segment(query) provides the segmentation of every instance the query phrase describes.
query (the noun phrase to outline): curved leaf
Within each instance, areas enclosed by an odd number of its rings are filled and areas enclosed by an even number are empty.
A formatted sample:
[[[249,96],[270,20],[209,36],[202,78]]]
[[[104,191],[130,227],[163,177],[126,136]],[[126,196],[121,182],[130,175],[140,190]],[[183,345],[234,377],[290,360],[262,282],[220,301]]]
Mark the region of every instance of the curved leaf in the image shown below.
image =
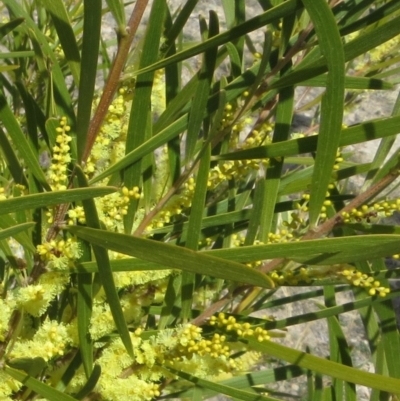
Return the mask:
[[[44,397],[50,401],[76,401],[76,399],[64,393],[59,391],[52,387],[36,379],[21,371],[5,366],[4,371],[10,376],[21,383],[26,386],[33,391]]]
[[[381,390],[400,395],[400,379],[375,374],[363,371],[334,362],[300,351],[269,341],[265,341],[261,343],[252,339],[242,341],[248,344],[252,349],[296,365],[316,372],[349,382]]]
[[[76,226],[67,227],[67,229],[82,238],[94,244],[119,252],[175,269],[179,269],[192,272],[244,283],[270,288],[274,286],[273,282],[265,275],[253,269],[247,267],[239,263],[233,262],[207,255],[203,252],[195,252],[186,248],[174,246],[159,242],[127,235],[88,228]]]
[[[118,189],[114,187],[98,187],[92,188],[83,188],[58,191],[28,195],[13,198],[4,200],[0,200],[0,215],[15,212],[22,209],[32,209],[42,207],[47,207],[76,201],[86,199],[104,196],[114,192]]]
[[[36,223],[30,222],[27,223],[19,224],[7,229],[0,230],[0,240],[2,240],[14,236],[22,231],[25,231],[34,227]]]

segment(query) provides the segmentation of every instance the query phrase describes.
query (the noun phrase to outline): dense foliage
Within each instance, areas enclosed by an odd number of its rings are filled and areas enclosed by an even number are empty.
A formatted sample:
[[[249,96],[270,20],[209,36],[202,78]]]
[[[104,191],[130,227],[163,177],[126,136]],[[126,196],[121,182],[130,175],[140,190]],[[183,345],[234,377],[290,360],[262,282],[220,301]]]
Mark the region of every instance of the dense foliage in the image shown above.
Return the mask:
[[[158,397],[203,399],[219,393],[242,400],[302,399],[307,400],[357,400],[356,384],[369,387],[370,400],[398,400],[400,396],[400,337],[391,300],[400,294],[390,289],[389,279],[399,278],[400,269],[387,269],[385,260],[399,258],[400,229],[386,219],[400,210],[400,201],[390,192],[400,172],[398,150],[391,152],[399,127],[400,99],[395,103],[392,115],[345,127],[343,116],[357,105],[357,95],[373,90],[394,91],[399,72],[400,2],[396,0],[279,0],[254,2],[222,0],[217,12],[206,2],[188,0],[177,9],[175,2],[139,0],[129,5],[120,0],[28,0],[2,0],[0,86],[0,400],[150,400]],[[285,344],[285,336],[296,324],[325,320],[329,355],[313,355],[312,344]],[[373,373],[357,367],[339,314],[352,311],[361,321],[365,337]],[[355,162],[344,147],[383,138],[371,162]],[[272,311],[318,297],[320,303],[308,312],[277,318]],[[199,40],[190,41],[186,33],[200,4],[210,13],[199,18]],[[310,126],[294,130],[293,118],[307,111]],[[275,383],[293,378],[300,384],[296,393]],[[282,288],[303,287],[303,291],[283,293]],[[349,189],[348,181],[359,183],[356,192]],[[342,303],[344,293],[352,295],[351,301]],[[248,15],[249,2],[258,15]],[[105,20],[116,32],[107,33]]]

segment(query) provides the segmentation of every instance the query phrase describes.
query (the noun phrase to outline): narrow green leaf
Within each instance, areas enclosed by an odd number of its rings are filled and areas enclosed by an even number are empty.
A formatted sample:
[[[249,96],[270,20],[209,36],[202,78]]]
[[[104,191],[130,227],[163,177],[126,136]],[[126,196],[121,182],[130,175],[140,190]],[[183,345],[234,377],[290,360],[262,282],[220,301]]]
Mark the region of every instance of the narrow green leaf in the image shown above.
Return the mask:
[[[64,76],[55,54],[52,49],[46,36],[40,29],[37,24],[25,10],[23,6],[18,2],[14,0],[4,0],[3,3],[10,9],[12,13],[20,17],[24,18],[25,24],[27,28],[32,30],[40,44],[43,52],[51,61],[51,71],[57,91],[62,99],[62,107],[65,115],[67,115],[73,122],[75,118],[73,111],[72,103],[70,94],[66,85]]]
[[[400,291],[393,291],[384,298],[373,296],[375,297],[368,296],[362,299],[323,309],[323,310],[311,312],[295,316],[293,316],[283,319],[270,322],[263,322],[264,328],[268,330],[281,329],[302,323],[305,323],[322,319],[348,312],[372,305],[387,300],[393,299],[400,294]],[[293,303],[288,298],[285,305]],[[347,289],[349,288],[345,287],[343,288]]]
[[[293,139],[285,142],[272,144],[241,151],[214,156],[213,159],[218,160],[236,160],[253,159],[292,156],[305,153],[313,152],[317,150],[318,135],[303,138]],[[341,131],[339,142],[340,147],[364,142],[397,134],[400,121],[400,116],[372,120],[346,128]]]
[[[272,44],[273,40],[271,32],[267,31],[264,35],[263,51],[259,65],[258,71],[256,73],[254,80],[251,84],[249,90],[248,89],[249,94],[247,97],[247,102],[250,102],[250,100],[255,94],[266,72],[270,70],[269,64],[271,55]],[[237,78],[237,80],[245,77],[245,72],[242,76]]]
[[[213,48],[204,53],[203,63],[199,75],[199,82],[193,97],[191,108],[189,114],[186,141],[186,154],[185,152],[186,162],[192,160],[195,150],[205,111],[207,104],[215,68],[216,64],[217,48]],[[209,30],[208,34],[209,38],[218,34],[219,30],[219,24],[217,14],[214,12],[210,12]],[[205,25],[205,21],[201,19],[201,22]]]
[[[395,394],[400,394],[400,380],[359,370],[300,351],[293,349],[271,341],[265,341],[261,343],[252,339],[242,341],[249,345],[252,349],[277,358],[304,368],[339,379],[353,383],[366,386],[370,388],[375,388]]]
[[[14,52],[5,52],[0,54],[0,59],[23,58],[31,57],[35,55],[34,51],[16,51]],[[13,70],[19,68],[19,66],[17,65],[1,65],[2,71],[6,71]]]
[[[199,0],[191,0],[191,1],[184,3],[181,8],[179,13],[176,18],[172,26],[168,28],[165,34],[166,39],[170,47],[172,44],[178,37],[181,34],[184,27],[196,6]]]
[[[327,318],[329,337],[329,349],[330,347],[329,356],[330,354],[329,360],[336,362],[341,363],[347,366],[353,366],[352,363],[349,347],[339,321],[337,316],[332,316]],[[324,286],[325,307],[333,307],[336,305],[335,296],[335,291],[333,286]],[[344,384],[342,380],[335,379],[332,386],[337,399],[344,399]],[[346,389],[350,395],[355,393],[355,386],[352,384],[345,383]],[[322,308],[322,305],[317,305]]]
[[[389,173],[391,169],[397,166],[399,162],[399,157],[398,152],[394,152],[394,154],[387,159],[387,155],[389,154],[390,150],[394,144],[396,139],[396,135],[392,135],[394,136],[387,137],[381,140],[372,162],[371,171],[369,171],[366,177],[363,185],[360,191],[365,191],[371,184],[376,182],[385,175]],[[393,107],[392,116],[400,116],[400,91]]]
[[[2,154],[3,158],[6,162],[9,170],[15,182],[24,185],[27,189],[28,183],[26,178],[22,167],[13,147],[10,143],[4,131],[0,127],[0,146],[2,150]]]
[[[21,371],[5,366],[4,370],[7,374],[27,387],[50,401],[76,401],[76,399],[36,379]]]
[[[76,395],[77,400],[78,399],[84,399],[89,393],[93,391],[100,377],[101,373],[101,366],[96,364],[95,366],[94,364],[93,370],[91,374],[86,383]]]
[[[21,24],[25,21],[24,20],[23,18],[15,18],[10,21],[6,23],[0,25],[0,39],[3,39],[7,34],[11,32]]]
[[[266,184],[264,179],[261,179],[256,181],[256,182],[253,194],[253,202],[252,207],[250,211],[250,216],[248,224],[247,229],[244,245],[253,245],[258,233],[260,228],[260,238],[261,234],[260,222],[263,226],[262,215],[265,207]]]
[[[172,268],[184,270],[205,275],[207,275],[269,288],[273,287],[273,283],[266,275],[240,264],[209,256],[204,252],[194,252],[186,248],[178,247],[155,241],[116,233],[75,226],[67,227],[67,229],[86,240],[100,246],[105,246],[109,249],[163,265]]]
[[[13,236],[25,249],[30,251],[31,252],[35,252],[36,250],[35,246],[32,243],[32,239],[30,235],[24,231],[21,231],[21,232],[13,234]],[[11,229],[16,226],[18,225],[18,223],[15,218],[13,218],[10,214],[6,214],[4,215],[0,215],[0,226],[4,229]],[[10,255],[12,254],[11,252]]]
[[[321,264],[346,262],[362,260],[374,259],[395,254],[398,250],[398,245],[400,240],[400,236],[396,235],[361,235],[357,236],[347,236],[335,238],[330,238],[274,244],[250,246],[227,249],[219,249],[203,252],[216,257],[239,262],[246,262],[279,258],[286,258],[301,262],[307,261],[308,264]]]
[[[302,169],[284,177],[281,181],[279,189],[279,195],[285,195],[292,194],[298,192],[304,191],[305,188],[309,188],[312,180],[313,167]],[[339,169],[332,172],[331,176],[332,180],[338,181],[344,179],[360,174],[370,171],[371,167],[371,163],[361,164],[356,164],[346,167],[348,163],[343,163]]]
[[[228,387],[246,390],[250,391],[253,386],[259,386],[283,380],[288,380],[295,377],[298,377],[305,374],[305,370],[302,369],[295,365],[286,365],[278,368],[253,372],[233,377],[232,378],[220,381],[219,384],[224,385]],[[202,394],[204,399],[218,395],[220,392],[204,388]],[[170,395],[173,397],[186,398],[191,396],[192,389]]]
[[[225,45],[229,55],[232,75],[236,77],[242,75],[240,74],[241,70],[241,65],[242,65],[239,53],[238,52],[236,47],[230,42],[229,42]]]
[[[82,43],[82,64],[79,77],[76,81],[77,85],[79,82],[79,92],[78,103],[76,132],[77,138],[77,151],[78,159],[80,162],[86,145],[87,135],[91,114],[94,94],[100,43],[101,17],[102,18],[101,0],[84,0],[84,19]],[[113,3],[120,3],[116,1]]]
[[[139,160],[148,153],[158,148],[179,135],[185,128],[187,123],[188,115],[186,114],[178,119],[164,130],[160,132],[127,154],[121,159],[103,172],[91,180],[90,184],[97,182],[131,165]]]
[[[166,108],[161,115],[165,115],[166,110],[171,110],[171,105],[182,92],[181,87],[180,73],[181,67],[180,63],[176,63],[165,68],[165,92]],[[167,143],[168,153],[169,172],[170,176],[169,183],[171,185],[179,178],[181,170],[180,139],[177,137]],[[172,28],[172,17],[168,9],[165,22],[166,40],[168,44],[170,41],[170,46],[165,56],[168,56],[176,53],[176,46],[174,40],[171,41],[169,34]],[[196,1],[191,2],[186,2],[184,8],[190,6],[189,7],[196,3]],[[178,110],[182,109],[178,106]],[[157,121],[160,121],[160,116]],[[153,130],[155,127],[153,124]]]
[[[135,86],[135,95],[132,102],[129,121],[125,150],[126,154],[139,147],[146,141],[146,133],[151,131],[147,129],[147,125],[150,120],[149,115],[151,108],[151,95],[154,76],[154,72],[149,72],[138,77]],[[160,42],[163,30],[165,14],[167,6],[165,0],[160,0],[153,3],[148,23],[147,22],[146,33],[143,46],[147,50],[142,52],[139,66],[144,68],[158,59]],[[131,165],[124,170],[124,184],[129,188],[136,186],[140,186],[142,166],[139,159],[135,164]],[[137,202],[132,202],[128,208],[128,212],[124,219],[125,231],[129,233],[132,231]]]
[[[10,237],[12,237],[19,233],[23,231],[29,230],[35,226],[35,223],[27,222],[28,223],[19,224],[12,227],[6,229],[0,230],[0,240],[6,239]]]
[[[360,30],[369,26],[388,16],[392,15],[400,8],[400,4],[396,1],[390,1],[380,6],[382,7],[377,7],[374,9],[370,9],[370,12],[363,16],[363,18],[358,18],[354,21],[340,28],[340,35],[344,36],[350,33]],[[364,12],[360,7],[354,7],[353,13],[355,14],[355,11]],[[345,17],[349,18],[349,14]],[[373,1],[369,2],[373,4]]]
[[[20,67],[17,65],[0,65],[0,72],[6,72],[18,69]]]
[[[111,260],[110,263],[113,272],[128,271],[135,271],[158,270],[165,270],[169,267],[156,263],[134,258],[125,258],[120,260]],[[70,269],[75,273],[82,273],[80,274],[89,273],[97,273],[98,271],[97,262],[84,262],[79,264],[74,268]]]
[[[179,317],[179,314],[181,302],[181,297],[179,296],[179,292],[182,287],[182,275],[171,275],[169,278],[168,284],[163,302],[161,309],[160,315],[160,319],[158,325],[158,329],[160,330],[164,329],[173,323],[173,321]]]
[[[170,64],[175,63],[204,52],[208,49],[219,46],[223,44],[234,40],[247,33],[251,32],[285,16],[294,13],[302,7],[301,1],[293,0],[288,0],[275,7],[228,30],[198,45],[192,47],[151,65],[151,66],[138,70],[133,74],[138,75],[162,68]]]
[[[114,18],[117,23],[118,29],[118,35],[121,35],[126,34],[126,21],[124,3],[122,0],[106,0],[107,5],[111,12]],[[100,4],[100,11],[101,9],[101,2]]]
[[[201,379],[188,373],[174,369],[170,367],[166,366],[166,368],[175,374],[184,379],[194,383],[196,386],[203,387],[218,393],[219,394],[224,394],[239,400],[250,401],[281,401],[275,398],[254,393],[227,386],[218,382]]]
[[[69,65],[71,72],[75,82],[79,83],[80,67],[80,56],[75,34],[72,27],[68,14],[65,7],[65,2],[58,0],[42,0],[45,7],[50,14],[64,53]]]
[[[393,84],[376,78],[363,77],[359,77],[345,76],[344,85],[345,89],[366,90],[389,90],[393,89]],[[325,87],[327,82],[327,76],[328,75],[324,74],[298,83],[299,86],[312,87]]]
[[[43,193],[22,196],[4,200],[0,200],[0,215],[15,212],[22,209],[33,209],[41,207],[45,207],[67,203],[90,198],[100,197],[115,192],[117,189],[113,187],[92,187],[88,188],[83,188]]]
[[[343,46],[345,55],[345,61],[349,61],[367,52],[372,49],[376,48],[380,45],[391,39],[400,33],[400,15],[394,18],[370,31],[359,36]],[[276,89],[288,86],[296,85],[302,82],[302,81],[310,79],[322,74],[327,71],[327,66],[325,58],[321,57],[314,61],[305,65],[305,60],[295,70],[274,82],[270,85],[269,89]]]
[[[68,365],[65,371],[58,382],[55,386],[56,389],[62,392],[65,391],[65,390],[70,382],[76,374],[79,368],[81,367],[82,363],[80,352],[75,352],[75,354],[72,359],[70,363]]]
[[[50,118],[46,120],[45,125],[49,148],[53,149],[53,148],[56,144],[56,139],[58,134],[57,129],[60,125],[60,120],[56,118]]]
[[[186,247],[193,250],[197,250],[199,241],[204,209],[207,190],[208,176],[210,165],[211,148],[210,145],[206,145],[201,157],[200,164],[195,183],[195,189],[188,225],[188,235],[186,241]]]
[[[211,148],[208,144],[202,155],[198,172],[196,179],[195,189],[188,225],[188,235],[185,242],[186,247],[197,252],[200,236],[201,226],[205,204],[207,189],[208,177],[210,165]],[[181,292],[182,298],[181,315],[184,319],[188,319],[191,317],[193,294],[195,281],[195,277],[193,273],[186,271],[182,271],[182,288]]]
[[[264,202],[260,215],[260,229],[259,240],[266,243],[268,240],[268,235],[271,230],[274,213],[275,205],[278,199],[278,194],[279,190],[284,159],[280,158],[281,159],[271,159],[266,171],[266,175],[264,193]],[[289,138],[291,126],[291,122],[293,117],[294,93],[294,88],[289,87],[279,91],[279,100],[276,113],[276,119],[273,137],[273,143],[285,141]]]
[[[381,374],[385,374],[386,370],[385,356],[384,349],[382,342],[378,342],[377,351],[376,349],[375,356],[375,369],[376,373]],[[383,401],[381,400],[387,401],[389,400],[388,395],[387,393],[382,394],[381,391],[380,391],[376,389],[372,389],[370,399],[370,401]]]
[[[165,111],[161,115],[159,119],[154,124],[154,132],[158,133],[183,115],[188,112],[191,106],[191,98],[197,87],[199,79],[199,73],[195,74],[189,81],[176,95],[168,105]],[[225,58],[227,54],[224,47],[217,52],[218,57],[215,65],[219,66]],[[219,102],[217,99],[213,104],[209,99],[209,103],[207,109],[209,113],[218,110]],[[219,98],[220,92],[216,92],[210,99],[217,97]],[[171,65],[166,67],[167,70],[174,67]],[[231,83],[236,82],[235,80]],[[236,95],[242,94],[240,93]]]
[[[11,359],[7,361],[7,365],[12,368],[24,371],[26,373],[31,376],[37,376],[42,373],[44,369],[48,367],[47,362],[43,358],[39,357],[33,358],[25,358]]]
[[[8,104],[4,94],[0,91],[0,119],[3,123],[14,144],[15,149],[17,149],[19,153],[32,173],[40,183],[46,190],[51,190],[42,169],[38,161],[38,157],[34,149],[30,145],[20,126]]]
[[[374,305],[373,307],[378,318],[379,322],[379,326],[381,333],[381,340],[385,354],[385,357],[388,375],[392,377],[400,378],[400,367],[397,356],[400,351],[400,338],[397,323],[397,318],[395,309],[393,307],[393,303],[389,300],[385,300],[384,302]],[[372,269],[374,272],[383,270],[388,268],[387,267],[383,260],[376,259],[371,264]],[[380,280],[380,284],[385,287],[389,288],[390,286],[388,279],[384,278]]]
[[[81,355],[86,377],[88,380],[93,373],[93,341],[90,334],[90,323],[92,315],[93,303],[93,277],[91,273],[77,275],[77,288],[78,292],[77,297],[77,319],[78,327],[79,349]],[[82,251],[82,255],[79,260],[80,263],[87,261],[91,261],[91,248],[88,242],[80,240],[80,247]]]
[[[113,273],[111,269],[108,254],[108,247],[93,245],[93,250],[98,267],[98,271],[110,308],[116,327],[127,352],[133,359],[133,348],[128,328],[124,317],[117,290],[114,283]],[[86,222],[88,226],[96,227],[96,229],[100,228],[100,222],[97,214],[97,210],[93,198],[82,201],[85,213]],[[85,175],[79,166],[75,166],[76,173],[80,187],[85,187],[88,185]],[[74,227],[77,228],[82,228],[84,227]],[[84,228],[90,230],[94,229]]]
[[[314,25],[320,45],[321,51],[327,64],[328,70],[326,81],[326,91],[322,99],[321,110],[321,120],[320,124],[314,170],[310,193],[309,212],[310,227],[316,226],[330,180],[330,173],[332,172],[339,144],[340,134],[342,124],[344,107],[344,89],[345,61],[342,41],[334,17],[330,8],[324,0],[303,0],[306,9]]]

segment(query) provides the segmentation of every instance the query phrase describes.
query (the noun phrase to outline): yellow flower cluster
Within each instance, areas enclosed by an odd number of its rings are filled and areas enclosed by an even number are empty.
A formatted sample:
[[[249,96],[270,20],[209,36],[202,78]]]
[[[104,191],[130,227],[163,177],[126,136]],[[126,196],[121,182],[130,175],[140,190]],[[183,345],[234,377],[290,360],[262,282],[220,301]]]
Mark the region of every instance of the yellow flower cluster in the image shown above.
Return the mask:
[[[321,220],[325,220],[327,217],[327,207],[332,205],[332,204],[331,200],[327,199],[326,199],[323,204],[321,208],[320,217]],[[303,205],[299,206],[299,210],[304,211],[304,212],[308,211],[308,203],[310,199],[310,195],[308,194],[303,194],[302,197],[305,201]],[[336,163],[333,169],[338,169],[340,168],[339,163],[344,160],[341,156],[336,158]],[[333,189],[335,185],[331,184],[328,186],[328,190],[326,193],[326,197],[328,197],[331,195],[329,189]]]
[[[160,115],[164,111],[166,103],[165,90],[164,70],[157,70],[155,72],[151,97],[151,103],[153,112],[157,115]]]
[[[293,240],[294,236],[291,231],[291,230],[284,229],[280,229],[275,233],[269,233],[268,236],[268,243],[285,243],[290,241]]]
[[[393,49],[398,47],[400,43],[400,35],[398,35],[393,38],[379,46],[373,49],[369,52],[368,53],[370,57],[371,61],[371,63],[376,63],[390,57],[393,57]]]
[[[215,335],[210,339],[205,339],[202,335],[202,329],[193,325],[188,324],[172,329],[161,330],[155,335],[147,339],[141,338],[142,330],[138,329],[130,334],[134,352],[133,359],[128,354],[119,337],[102,349],[101,357],[96,361],[102,368],[102,374],[96,387],[96,391],[105,399],[123,401],[147,401],[160,395],[159,383],[162,379],[171,376],[166,370],[160,367],[161,364],[190,373],[199,377],[208,378],[215,377],[222,372],[227,372],[231,370],[234,364],[233,360],[229,358],[230,350],[225,343],[225,336]],[[69,385],[68,392],[76,392],[85,384],[86,379],[82,368]]]
[[[343,220],[345,223],[358,222],[365,221],[369,223],[372,220],[379,218],[389,217],[393,215],[393,213],[400,210],[400,199],[389,201],[385,201],[377,202],[371,205],[364,205],[357,209],[353,208],[350,212],[343,212],[342,215]]]
[[[215,333],[211,339],[206,339],[202,337],[202,329],[193,325],[188,325],[180,332],[179,345],[175,350],[176,354],[172,357],[174,362],[180,360],[184,357],[189,358],[194,354],[201,355],[199,356],[209,355],[214,358],[217,358],[221,356],[229,357],[230,351],[229,347],[225,343],[226,337]]]
[[[22,387],[22,383],[19,382],[11,377],[1,369],[0,370],[0,400],[3,401],[13,401],[14,399],[15,398],[10,398],[11,395],[16,392]]]
[[[129,190],[127,187],[123,187],[120,192],[116,192],[100,198],[96,198],[95,201],[100,220],[105,224],[107,228],[123,232],[123,217],[127,214],[129,203],[133,200],[137,200],[141,198],[141,193],[139,187],[136,186]]]
[[[69,220],[68,221],[68,225],[72,225],[77,223],[84,224],[86,223],[86,220],[84,210],[82,206],[76,206],[68,211]]]
[[[273,131],[274,125],[268,122],[263,123],[258,130],[254,129],[242,140],[244,131],[252,124],[252,118],[244,118],[232,126],[231,133],[229,140],[229,148],[232,150],[243,150],[269,143],[271,142],[270,134]],[[226,161],[221,163],[210,171],[209,181],[208,185],[209,189],[214,189],[222,182],[234,178],[245,179],[250,171],[254,170],[258,170],[261,164],[268,165],[268,159],[262,160],[244,160]],[[234,116],[234,112],[239,105],[228,103],[225,106],[221,129],[231,126]],[[243,98],[248,97],[248,92],[243,92]]]
[[[370,276],[354,269],[354,270],[345,269],[338,273],[343,276],[349,283],[355,286],[365,288],[370,296],[378,295],[381,297],[385,297],[390,291],[390,289],[381,285],[381,283]]]
[[[127,353],[120,339],[111,342],[111,344],[104,348],[100,358],[96,361],[102,368],[102,374],[96,386],[96,391],[101,394],[102,399],[124,401],[147,401],[160,395],[159,386],[158,382],[162,376],[161,371],[155,364],[157,356],[149,341],[144,341],[140,338],[141,330],[137,329],[134,333],[131,333],[131,339],[134,350],[134,358],[132,359]],[[70,385],[69,390],[74,392],[80,389],[86,381],[84,374],[82,371],[75,376]]]
[[[12,313],[15,309],[16,303],[12,295],[13,294],[9,294],[6,299],[0,298],[0,342],[4,341],[5,340],[5,336],[9,328],[8,326],[10,317],[11,317]]]
[[[111,333],[116,329],[113,317],[108,303],[102,298],[103,293],[101,291],[96,297],[94,302],[91,320],[90,329],[89,329],[92,339],[97,340]],[[148,291],[148,286],[141,286],[135,291],[128,292],[121,296],[120,302],[126,322],[130,324],[137,323],[142,315],[142,308],[149,305],[152,302],[154,295],[151,291]]]
[[[227,372],[236,367],[235,361],[230,358],[231,350],[226,342],[226,337],[216,333],[210,338],[203,338],[202,328],[189,324],[173,329],[162,330],[155,339],[155,343],[159,346],[157,354],[160,362],[172,367],[178,370],[182,370],[203,378],[214,377],[221,372]]]
[[[132,96],[131,91],[124,87],[119,89],[118,95],[109,107],[108,112],[93,146],[90,157],[87,161],[85,168],[85,173],[90,177],[100,173],[110,165],[121,159],[125,154],[125,141],[128,125],[129,110],[131,106]]]
[[[251,172],[259,170],[261,165],[267,166],[269,161],[266,159],[245,160],[224,161],[210,169],[207,186],[209,191],[215,190],[221,183],[225,183],[229,180],[235,179],[239,180],[247,178]],[[181,214],[184,209],[191,206],[195,188],[195,178],[191,176],[184,185],[179,195],[172,200],[156,217],[147,228],[148,231],[158,228],[162,228],[166,224],[170,223],[172,217]],[[243,150],[260,145],[265,142],[270,142],[269,134],[272,132],[273,126],[265,122],[259,131],[253,130],[238,148]],[[230,146],[237,145],[241,130],[245,128],[245,123],[238,123],[232,127],[232,135],[230,141]],[[225,116],[222,123],[228,125],[232,122],[233,114],[233,106],[229,104],[225,106]]]
[[[209,324],[218,328],[220,328],[228,332],[232,332],[241,337],[252,337],[260,342],[271,339],[270,338],[268,331],[260,327],[253,328],[248,322],[243,323],[237,322],[236,318],[232,316],[226,316],[225,313],[219,313],[218,316],[212,316],[210,319]]]
[[[160,280],[167,278],[172,272],[172,270],[166,269],[165,270],[147,271],[146,270],[140,271],[129,271],[117,272],[113,273],[115,286],[119,289],[129,287],[135,286],[139,286],[150,283],[153,285]],[[121,259],[129,260],[131,258],[121,254],[115,255],[115,252],[109,252],[110,256],[110,260]]]
[[[221,130],[225,128],[230,127],[233,121],[234,117],[234,111],[237,109],[237,105],[235,104],[233,105],[229,103],[227,104],[226,104],[224,108],[224,112],[223,116],[221,120]]]
[[[62,117],[60,121],[59,126],[56,130],[58,134],[56,138],[56,143],[53,148],[53,152],[52,161],[48,174],[49,178],[49,182],[53,190],[63,190],[67,189],[68,178],[67,173],[68,164],[71,162],[70,149],[69,142],[73,139],[67,134],[71,128],[67,124],[66,117]]]
[[[51,321],[47,319],[41,325],[31,340],[21,340],[15,343],[10,356],[13,358],[27,358],[25,357],[33,358],[40,357],[47,361],[51,360],[53,358],[64,355],[65,350],[70,344],[71,340],[68,331],[67,326],[62,323],[59,323],[55,321]]]
[[[184,184],[182,189],[178,196],[174,197],[160,213],[152,220],[150,225],[147,227],[147,231],[151,231],[151,230],[164,227],[165,224],[169,224],[173,216],[176,216],[181,214],[185,208],[191,207],[195,189],[195,179],[191,176],[185,184]]]
[[[51,240],[50,242],[46,242],[37,246],[37,251],[43,261],[47,262],[47,269],[59,270],[59,269],[63,270],[69,266],[76,260],[81,256],[81,250],[77,241],[73,238],[67,238],[69,239]]]
[[[340,162],[341,164],[344,160],[344,159],[340,151],[338,149],[337,153],[334,166],[333,167],[334,170],[339,170],[340,168]]]
[[[50,272],[42,275],[37,283],[28,285],[28,286],[19,288],[16,292],[15,299],[17,305],[33,316],[39,317],[45,313],[51,302],[57,295],[61,293],[69,281],[69,275],[56,272]]]
[[[300,283],[310,283],[315,276],[310,277],[308,270],[304,267],[299,268],[301,269],[282,271],[274,270],[270,275],[271,279],[278,285],[282,286],[287,285],[292,285],[294,286]]]
[[[373,67],[389,58],[393,57],[394,54],[397,54],[397,49],[399,45],[400,41],[400,35],[397,35],[388,41],[372,49],[367,53],[364,56],[360,56],[357,60],[358,62],[354,65],[354,69],[356,73],[364,73],[367,68],[371,66]],[[357,37],[360,33],[360,31],[348,35],[348,38],[351,40]]]
[[[246,128],[250,126],[252,122],[251,118],[247,117],[247,118],[242,119],[232,126],[232,133],[230,137],[229,138],[229,148],[231,149],[235,149],[241,144],[240,139],[241,135],[246,129]],[[229,106],[225,108],[225,113],[231,113],[231,105],[229,105]],[[242,95],[246,98],[249,94],[250,93],[246,92]]]

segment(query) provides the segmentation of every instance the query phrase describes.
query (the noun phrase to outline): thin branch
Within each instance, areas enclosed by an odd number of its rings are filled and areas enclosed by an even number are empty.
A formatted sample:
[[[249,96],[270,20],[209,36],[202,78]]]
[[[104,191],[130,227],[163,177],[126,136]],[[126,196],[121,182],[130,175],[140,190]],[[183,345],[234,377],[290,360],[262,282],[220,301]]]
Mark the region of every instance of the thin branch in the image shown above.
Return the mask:
[[[129,52],[132,43],[149,0],[138,0],[131,14],[126,31],[122,32],[119,28],[118,34],[119,40],[117,53],[112,65],[97,108],[93,117],[89,125],[86,145],[82,157],[81,164],[84,165],[88,159],[96,138],[100,130],[101,125],[107,113],[112,101],[118,87],[120,77],[126,62]],[[54,218],[54,222],[48,231],[46,237],[46,242],[54,239],[65,216],[68,210],[69,204],[62,204],[57,207]],[[72,171],[68,188],[71,188],[74,175],[74,171]]]
[[[115,93],[118,87],[119,80],[127,59],[130,48],[149,0],[137,0],[129,21],[128,24],[125,36],[120,37],[117,53],[112,65],[99,103],[88,129],[88,133],[86,145],[82,157],[81,164],[84,165],[89,157],[90,153],[100,129],[102,123],[112,102]]]
[[[358,208],[376,196],[391,184],[400,174],[400,164],[378,182],[372,186],[366,191],[360,194],[347,204],[344,208],[339,211],[331,218],[319,226],[307,232],[300,240],[303,241],[317,239],[327,235],[332,231],[334,227],[342,223],[343,219],[342,214],[350,211],[354,208]],[[224,297],[212,304],[197,317],[192,322],[193,324],[200,325],[204,324],[206,320],[231,301],[231,297],[224,296]],[[274,270],[289,261],[285,258],[278,258],[264,264],[260,267],[259,271],[266,273]],[[251,290],[255,287],[248,285],[243,285],[235,289],[235,294],[240,294],[247,290],[247,296],[242,299],[241,303],[246,302],[247,297],[251,296]]]
[[[331,218],[322,224],[308,231],[301,239],[302,241],[320,238],[330,233],[334,227],[342,223],[343,221],[343,213],[350,212],[353,208],[357,209],[358,208],[376,196],[396,179],[399,175],[399,171],[397,167],[375,184],[373,185],[367,190],[357,196]],[[278,258],[261,266],[260,271],[265,273],[273,270],[281,264],[285,262],[288,259]]]

